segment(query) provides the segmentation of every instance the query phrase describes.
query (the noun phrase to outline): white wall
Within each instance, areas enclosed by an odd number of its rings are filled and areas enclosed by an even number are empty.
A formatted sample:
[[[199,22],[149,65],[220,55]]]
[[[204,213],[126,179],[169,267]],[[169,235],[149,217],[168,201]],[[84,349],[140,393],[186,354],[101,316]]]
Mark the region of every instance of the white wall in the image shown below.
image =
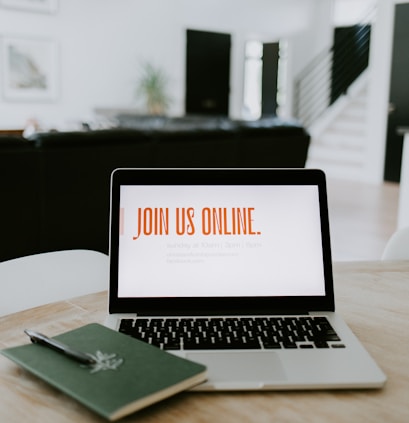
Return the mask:
[[[66,126],[73,122],[93,119],[94,107],[142,108],[135,98],[135,88],[138,77],[138,68],[141,61],[148,60],[164,68],[171,82],[170,93],[173,100],[170,115],[180,115],[184,113],[185,32],[187,28],[232,33],[232,64],[230,109],[232,117],[239,117],[241,112],[244,44],[249,38],[273,42],[285,38],[290,42],[289,70],[296,74],[327,41],[331,20],[331,0],[191,0],[60,0],[56,14],[46,14],[0,8],[0,37],[16,36],[30,38],[43,37],[57,41],[59,48],[59,90],[57,99],[52,102],[38,102],[6,101],[2,94],[0,98],[0,128],[23,128],[29,118],[36,118],[45,128]]]
[[[373,6],[377,0],[335,0],[334,7],[334,24],[338,27],[355,25],[357,22],[361,22],[368,12]]]
[[[288,36],[289,45],[288,50],[289,61],[288,66],[289,77],[287,89],[287,95],[286,114],[290,115],[293,108],[292,101],[294,97],[294,85],[293,80],[298,78],[307,65],[319,54],[329,49],[333,43],[333,2],[326,0],[315,0],[313,7],[309,8],[307,12],[308,16],[305,20],[305,26],[300,30]]]

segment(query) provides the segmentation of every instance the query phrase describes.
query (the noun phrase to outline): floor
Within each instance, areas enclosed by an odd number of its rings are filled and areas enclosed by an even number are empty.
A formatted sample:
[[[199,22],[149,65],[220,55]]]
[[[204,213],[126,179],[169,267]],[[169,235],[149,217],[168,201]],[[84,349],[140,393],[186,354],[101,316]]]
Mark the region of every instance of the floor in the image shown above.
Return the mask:
[[[381,185],[375,185],[346,180],[328,179],[327,184],[332,251],[333,261],[375,260],[380,259],[384,248],[389,238],[396,229],[399,191],[399,185],[394,183],[385,183]]]

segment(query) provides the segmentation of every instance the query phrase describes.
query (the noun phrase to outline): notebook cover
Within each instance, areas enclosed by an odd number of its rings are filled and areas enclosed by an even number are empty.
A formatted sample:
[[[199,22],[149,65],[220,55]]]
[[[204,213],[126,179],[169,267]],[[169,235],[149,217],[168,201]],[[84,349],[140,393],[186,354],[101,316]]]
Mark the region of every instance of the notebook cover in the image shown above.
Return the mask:
[[[115,420],[202,382],[206,379],[206,369],[203,365],[181,358],[98,324],[90,324],[55,337],[58,340],[76,349],[92,354],[97,360],[96,364],[89,366],[80,363],[49,348],[36,344],[31,344],[5,349],[0,352],[19,365],[77,400],[97,413],[110,420]]]

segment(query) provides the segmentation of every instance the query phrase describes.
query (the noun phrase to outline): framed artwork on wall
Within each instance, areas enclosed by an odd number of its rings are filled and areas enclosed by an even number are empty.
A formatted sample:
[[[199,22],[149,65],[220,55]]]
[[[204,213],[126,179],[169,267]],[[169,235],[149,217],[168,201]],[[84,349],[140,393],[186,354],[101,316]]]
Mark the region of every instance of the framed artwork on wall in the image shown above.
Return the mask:
[[[25,101],[29,100],[38,101],[52,101],[56,100],[58,92],[58,57],[57,44],[53,40],[10,37],[4,37],[2,41],[2,71],[3,77],[2,81],[4,98],[7,100]]]
[[[58,5],[58,0],[0,0],[0,5],[7,8],[23,10],[44,13],[55,13],[57,9]]]

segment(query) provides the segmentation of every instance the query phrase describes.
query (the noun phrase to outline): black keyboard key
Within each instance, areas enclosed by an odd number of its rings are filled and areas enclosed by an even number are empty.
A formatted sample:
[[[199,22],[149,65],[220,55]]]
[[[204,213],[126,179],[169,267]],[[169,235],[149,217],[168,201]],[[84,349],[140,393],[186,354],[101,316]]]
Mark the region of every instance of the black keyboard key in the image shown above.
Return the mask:
[[[314,347],[314,345],[312,344],[301,344],[300,343],[299,348],[304,349],[313,349]]]
[[[178,341],[177,343],[167,343],[163,345],[163,349],[166,350],[179,350],[181,349],[181,345]]]
[[[327,342],[323,341],[315,341],[314,343],[316,348],[329,348],[329,346]]]
[[[288,342],[283,342],[283,347],[287,349],[294,349],[298,348],[296,343]]]
[[[281,349],[282,347],[280,343],[279,342],[269,341],[264,341],[263,344],[264,348],[269,349]]]
[[[122,319],[120,323],[119,332],[125,333],[127,334],[133,329],[133,325],[134,321],[133,319]]]

